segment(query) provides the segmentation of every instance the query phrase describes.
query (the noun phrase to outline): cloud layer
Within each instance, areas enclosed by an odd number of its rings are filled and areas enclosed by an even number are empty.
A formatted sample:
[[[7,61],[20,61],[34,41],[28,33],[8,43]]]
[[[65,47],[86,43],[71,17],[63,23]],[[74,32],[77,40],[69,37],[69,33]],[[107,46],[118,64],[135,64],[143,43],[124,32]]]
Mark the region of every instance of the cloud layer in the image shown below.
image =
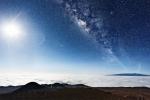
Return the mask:
[[[91,75],[93,76],[85,75],[80,75],[62,74],[26,74],[22,75],[16,74],[12,74],[14,75],[1,75],[0,78],[0,86],[15,85],[22,85],[27,83],[33,81],[37,82],[41,84],[48,84],[56,82],[62,82],[74,84],[85,84],[90,86],[99,87],[121,87],[119,86],[126,87],[136,87],[143,86],[150,87],[150,77],[148,76],[122,76],[124,77],[118,76],[103,76]]]

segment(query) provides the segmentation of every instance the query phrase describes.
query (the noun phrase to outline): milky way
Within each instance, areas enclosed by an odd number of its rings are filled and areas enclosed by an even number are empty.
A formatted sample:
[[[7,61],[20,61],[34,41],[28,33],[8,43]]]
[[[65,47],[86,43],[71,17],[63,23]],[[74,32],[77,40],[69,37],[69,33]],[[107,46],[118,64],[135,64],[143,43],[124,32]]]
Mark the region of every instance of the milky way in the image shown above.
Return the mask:
[[[87,0],[58,0],[58,1],[66,11],[73,21],[78,24],[80,28],[81,28],[96,41],[99,45],[103,47],[108,54],[115,57],[111,59],[119,59],[119,61],[126,66],[130,66],[136,69],[136,67],[141,66],[148,66],[149,64],[149,60],[148,60],[150,56],[149,54],[150,50],[150,45],[149,47],[150,40],[149,36],[150,31],[149,26],[150,28],[150,11],[149,13],[150,7],[150,2],[146,0],[139,1],[135,0],[113,0],[115,1],[107,0],[91,0],[93,1]]]

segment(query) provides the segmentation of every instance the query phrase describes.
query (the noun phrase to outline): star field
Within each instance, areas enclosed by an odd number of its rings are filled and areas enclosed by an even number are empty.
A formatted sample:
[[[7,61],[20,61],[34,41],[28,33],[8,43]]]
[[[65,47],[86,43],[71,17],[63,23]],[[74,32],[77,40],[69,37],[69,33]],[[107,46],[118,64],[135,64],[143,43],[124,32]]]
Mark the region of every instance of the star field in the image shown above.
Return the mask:
[[[25,71],[23,70],[32,71],[45,71],[57,73],[84,73],[88,72],[93,73],[104,73],[132,72],[136,72],[149,73],[150,51],[150,1],[146,0],[139,0],[141,1],[133,0],[80,0],[0,0],[0,25],[3,21],[14,20],[19,23],[20,26],[23,26],[23,30],[21,30],[25,35],[18,41],[8,42],[7,39],[2,37],[0,32],[0,68],[3,70],[14,70]],[[6,31],[11,32],[7,29]]]

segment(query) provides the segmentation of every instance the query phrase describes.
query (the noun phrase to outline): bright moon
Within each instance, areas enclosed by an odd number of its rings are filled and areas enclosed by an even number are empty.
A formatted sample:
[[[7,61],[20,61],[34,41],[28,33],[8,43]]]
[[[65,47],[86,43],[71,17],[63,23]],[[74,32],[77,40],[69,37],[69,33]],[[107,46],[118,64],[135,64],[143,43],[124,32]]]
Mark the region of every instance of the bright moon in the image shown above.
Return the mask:
[[[9,40],[13,40],[20,39],[22,36],[23,35],[23,31],[21,26],[18,22],[12,21],[11,22],[7,22],[2,24],[1,27],[2,34],[5,38]]]

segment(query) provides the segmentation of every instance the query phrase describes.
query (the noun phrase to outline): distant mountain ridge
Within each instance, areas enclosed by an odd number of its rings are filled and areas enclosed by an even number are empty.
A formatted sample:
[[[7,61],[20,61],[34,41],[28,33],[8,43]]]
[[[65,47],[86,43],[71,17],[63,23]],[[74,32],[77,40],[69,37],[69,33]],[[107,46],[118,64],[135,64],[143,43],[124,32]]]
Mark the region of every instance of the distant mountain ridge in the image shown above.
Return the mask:
[[[150,75],[146,74],[136,73],[121,73],[117,74],[112,74],[108,76],[150,76]]]

